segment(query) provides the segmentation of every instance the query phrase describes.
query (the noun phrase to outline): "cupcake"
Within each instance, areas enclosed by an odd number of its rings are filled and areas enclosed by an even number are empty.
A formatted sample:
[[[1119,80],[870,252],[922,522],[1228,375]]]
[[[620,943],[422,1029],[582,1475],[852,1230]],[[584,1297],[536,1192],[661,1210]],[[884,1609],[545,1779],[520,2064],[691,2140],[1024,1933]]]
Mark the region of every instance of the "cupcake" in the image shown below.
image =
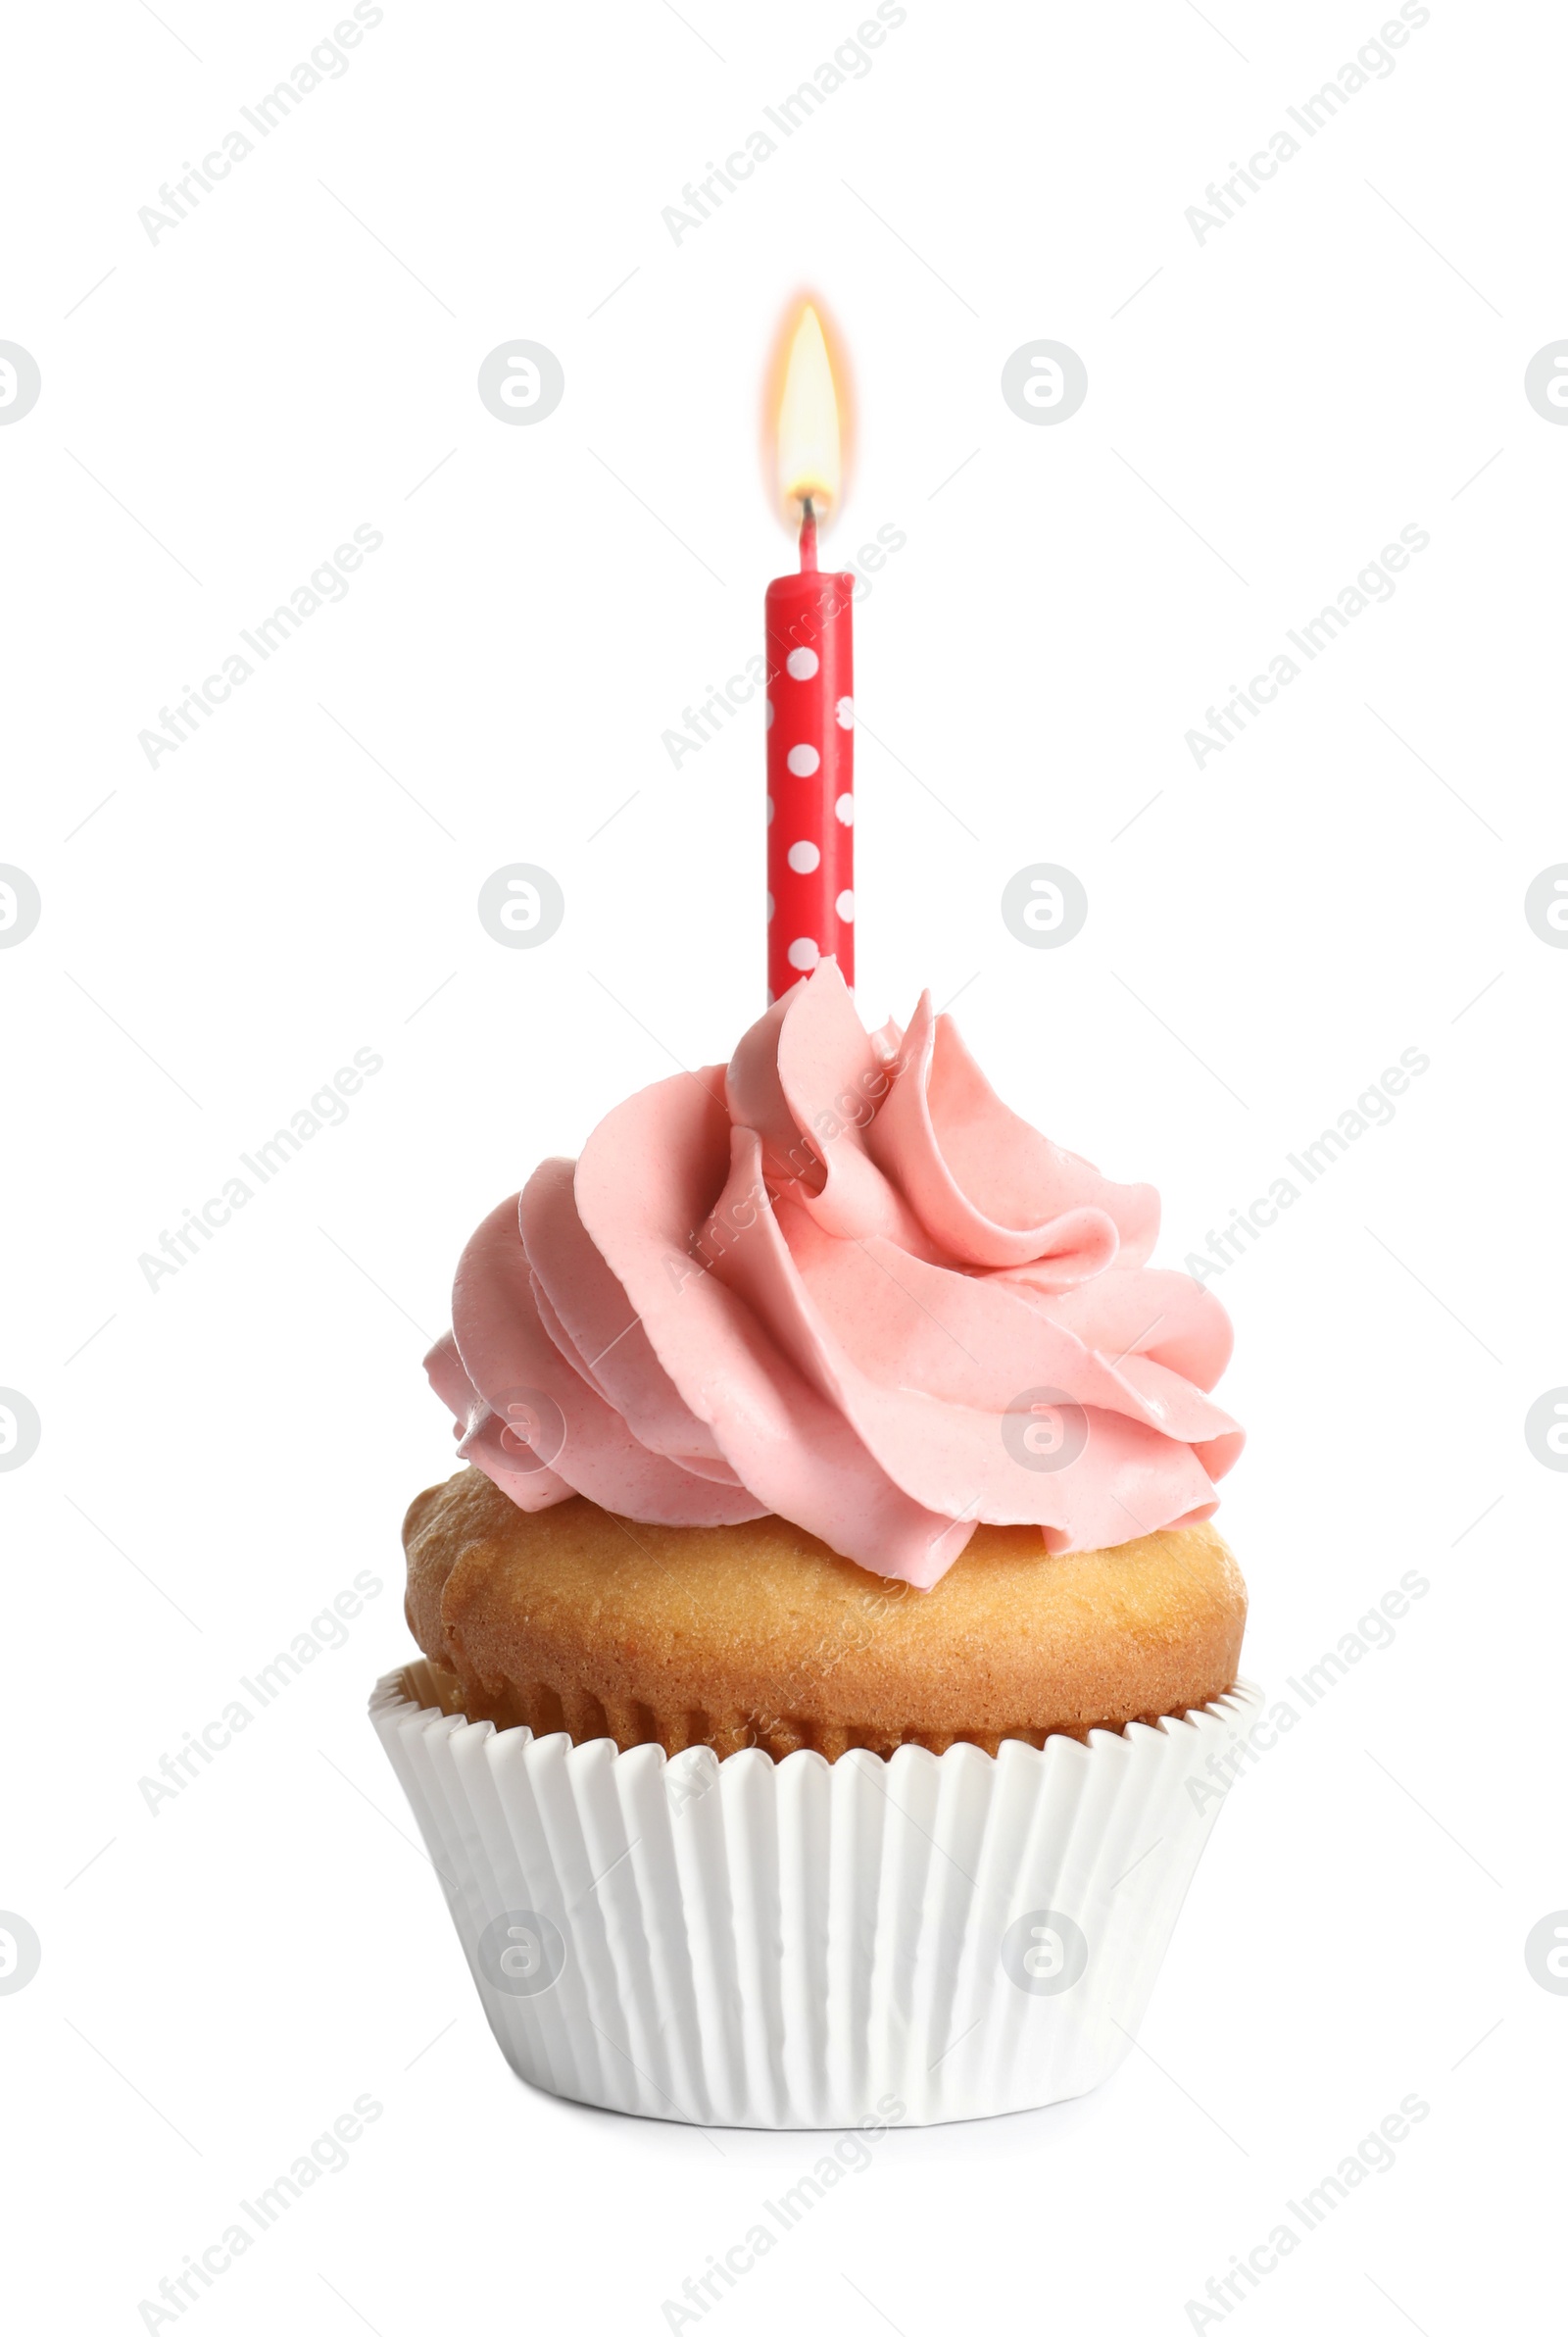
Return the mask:
[[[747,1031],[728,1066],[661,1081],[610,1114],[575,1162],[548,1161],[477,1229],[458,1265],[451,1330],[426,1361],[467,1466],[408,1512],[408,1620],[425,1660],[381,1683],[373,1713],[417,1812],[496,2034],[520,2073],[554,2090],[649,2114],[775,2126],[851,2122],[889,2098],[913,2119],[974,2115],[1085,2091],[1125,2052],[1214,1810],[1213,1765],[1255,1698],[1236,1680],[1247,1594],[1210,1516],[1243,1437],[1209,1393],[1230,1356],[1231,1328],[1217,1301],[1184,1274],[1149,1268],[1159,1209],[1150,1187],[1117,1184],[1026,1126],[992,1091],[949,1019],[923,999],[907,1028],[866,1033],[830,960]]]

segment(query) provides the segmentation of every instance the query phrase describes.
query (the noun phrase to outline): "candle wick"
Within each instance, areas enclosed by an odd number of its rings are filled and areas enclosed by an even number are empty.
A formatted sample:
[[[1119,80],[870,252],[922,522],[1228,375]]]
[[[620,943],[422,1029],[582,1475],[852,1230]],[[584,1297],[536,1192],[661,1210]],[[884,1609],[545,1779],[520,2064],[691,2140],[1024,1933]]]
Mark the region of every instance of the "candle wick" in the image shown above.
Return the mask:
[[[799,542],[801,572],[815,572],[817,568],[817,524],[812,499],[808,494],[803,500],[803,515]]]

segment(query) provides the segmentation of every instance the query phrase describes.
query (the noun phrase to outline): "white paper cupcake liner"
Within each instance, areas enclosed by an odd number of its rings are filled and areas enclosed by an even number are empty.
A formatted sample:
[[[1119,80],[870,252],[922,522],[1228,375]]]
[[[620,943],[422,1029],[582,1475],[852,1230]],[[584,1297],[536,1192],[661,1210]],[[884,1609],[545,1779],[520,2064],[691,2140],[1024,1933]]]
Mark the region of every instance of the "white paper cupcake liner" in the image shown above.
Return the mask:
[[[639,2115],[771,2129],[848,2127],[868,2116],[921,2124],[1008,2113],[1081,2095],[1109,2075],[1130,2048],[1219,1800],[1224,1771],[1208,1765],[1256,1717],[1262,1696],[1247,1683],[1185,1718],[1030,1745],[847,1755],[682,1752],[547,1737],[443,1714],[426,1664],[417,1661],[378,1682],[370,1716],[409,1796],[497,2041],[517,2074],[554,2094]]]

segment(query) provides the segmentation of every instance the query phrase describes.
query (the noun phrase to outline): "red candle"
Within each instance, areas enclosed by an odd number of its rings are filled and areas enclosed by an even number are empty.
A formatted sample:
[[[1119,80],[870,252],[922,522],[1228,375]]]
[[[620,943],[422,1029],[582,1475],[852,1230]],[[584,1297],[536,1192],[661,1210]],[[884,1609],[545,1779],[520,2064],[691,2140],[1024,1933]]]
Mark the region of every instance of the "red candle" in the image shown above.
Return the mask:
[[[817,570],[817,524],[838,503],[841,470],[838,407],[821,325],[813,308],[804,310],[791,344],[778,423],[778,473],[785,509],[800,516],[800,569],[769,583],[766,595],[768,833],[768,998],[779,998],[825,957],[836,957],[847,984],[854,984],[854,834],[853,572]]]

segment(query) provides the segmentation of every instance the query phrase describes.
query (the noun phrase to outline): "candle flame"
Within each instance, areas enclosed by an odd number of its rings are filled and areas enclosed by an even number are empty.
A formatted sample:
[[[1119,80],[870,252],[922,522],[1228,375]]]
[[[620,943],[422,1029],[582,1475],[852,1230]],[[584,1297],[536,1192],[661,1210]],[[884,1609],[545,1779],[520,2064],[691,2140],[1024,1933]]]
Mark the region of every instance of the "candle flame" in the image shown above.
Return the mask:
[[[773,480],[785,519],[798,525],[808,499],[819,523],[834,516],[842,499],[849,406],[847,370],[840,354],[837,365],[819,305],[808,299],[785,324],[775,371],[776,392],[773,402]]]

